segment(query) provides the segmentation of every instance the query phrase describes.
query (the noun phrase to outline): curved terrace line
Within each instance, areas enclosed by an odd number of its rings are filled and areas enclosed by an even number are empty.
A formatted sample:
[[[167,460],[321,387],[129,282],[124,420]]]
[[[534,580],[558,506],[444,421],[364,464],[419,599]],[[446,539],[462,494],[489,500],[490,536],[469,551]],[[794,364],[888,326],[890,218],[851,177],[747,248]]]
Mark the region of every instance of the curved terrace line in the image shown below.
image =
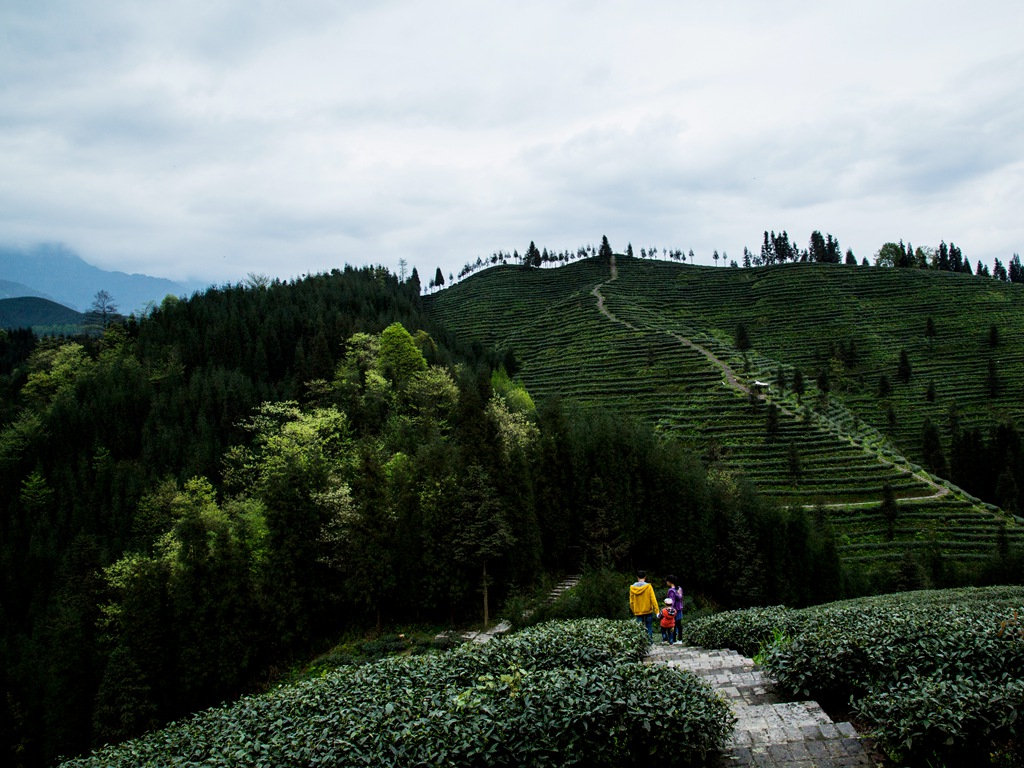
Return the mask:
[[[704,356],[710,363],[721,371],[724,378],[723,384],[749,397],[755,397],[764,402],[772,402],[764,392],[752,390],[749,385],[745,384],[728,363],[715,355],[715,353],[691,339],[676,333],[666,331],[667,334],[688,348]],[[598,283],[590,292],[597,299],[597,310],[611,321],[637,332],[642,330],[630,322],[619,318],[607,308],[601,289],[619,278],[615,256],[613,253],[610,259],[610,279]],[[896,500],[900,503],[929,501],[941,498],[951,493],[947,486],[938,483],[923,471],[911,471],[911,475],[926,486],[934,489],[933,493],[927,495],[904,497]],[[807,509],[812,509],[818,506],[829,508],[838,508],[875,507],[879,502],[840,502],[822,505],[803,505]],[[897,463],[874,453],[874,458],[881,464],[898,469]],[[794,418],[798,415],[783,404],[775,403],[781,414]],[[839,436],[853,439],[848,433],[840,431]]]

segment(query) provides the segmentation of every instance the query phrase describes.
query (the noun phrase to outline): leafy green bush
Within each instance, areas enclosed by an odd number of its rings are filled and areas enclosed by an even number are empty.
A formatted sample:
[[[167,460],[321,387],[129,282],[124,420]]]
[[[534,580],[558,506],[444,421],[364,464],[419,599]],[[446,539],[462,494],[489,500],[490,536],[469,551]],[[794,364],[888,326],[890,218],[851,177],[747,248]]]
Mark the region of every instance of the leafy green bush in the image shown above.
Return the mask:
[[[291,766],[644,765],[654,758],[678,765],[712,764],[732,729],[732,716],[726,703],[694,675],[664,666],[637,663],[649,647],[646,633],[633,621],[579,620],[544,624],[484,645],[467,644],[445,654],[393,657],[371,664],[332,670],[319,679],[280,688],[264,696],[246,698],[86,758],[69,761],[64,766],[110,766],[205,765]]]
[[[683,642],[692,645],[714,648],[731,648],[747,656],[754,656],[763,644],[771,640],[776,630],[792,635],[802,627],[801,611],[781,606],[770,606],[721,613],[701,618],[685,624],[683,628]]]
[[[576,585],[553,601],[548,601],[546,592],[537,600],[531,601],[521,597],[512,599],[505,604],[504,616],[515,626],[522,627],[559,619],[593,618],[616,619],[626,619],[630,617],[626,588],[634,580],[632,576],[605,569],[585,571]]]
[[[1011,679],[983,680],[961,677],[949,679],[933,674],[902,681],[890,689],[869,694],[858,702],[857,711],[875,725],[875,733],[880,742],[886,745],[892,755],[906,761],[915,756],[941,755],[948,765],[984,765],[995,747],[993,743],[1021,738],[1021,725],[1017,716],[1024,703],[1024,681]]]
[[[708,646],[727,645],[749,653],[759,639],[765,641],[759,660],[781,689],[793,695],[839,702],[852,700],[864,719],[873,724],[880,744],[896,759],[923,763],[932,760],[963,765],[969,754],[974,762],[1021,737],[1016,716],[1024,691],[1024,587],[995,587],[982,589],[935,590],[860,598],[799,610],[774,608],[732,612],[702,620],[687,628],[689,642]]]

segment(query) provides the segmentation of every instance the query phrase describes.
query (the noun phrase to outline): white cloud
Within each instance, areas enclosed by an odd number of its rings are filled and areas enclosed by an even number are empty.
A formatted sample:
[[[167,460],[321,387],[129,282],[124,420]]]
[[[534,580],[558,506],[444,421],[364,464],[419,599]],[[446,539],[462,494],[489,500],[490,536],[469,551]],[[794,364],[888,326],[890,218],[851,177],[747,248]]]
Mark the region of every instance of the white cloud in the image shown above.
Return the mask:
[[[0,9],[5,42],[0,48],[0,239],[63,241],[98,265],[177,278],[236,279],[251,271],[287,276],[350,263],[395,263],[403,256],[427,275],[439,264],[446,274],[498,249],[522,248],[532,239],[560,250],[609,235],[613,243],[692,248],[708,263],[713,248],[738,258],[744,245],[757,249],[762,229],[786,230],[801,244],[813,228],[831,232],[860,256],[870,256],[884,240],[903,237],[922,244],[954,239],[972,259],[1006,258],[1021,247],[1023,43],[1024,6],[1008,2],[865,2],[839,7],[801,2],[711,4],[587,2],[493,4],[474,2],[193,2],[169,4],[21,2]]]

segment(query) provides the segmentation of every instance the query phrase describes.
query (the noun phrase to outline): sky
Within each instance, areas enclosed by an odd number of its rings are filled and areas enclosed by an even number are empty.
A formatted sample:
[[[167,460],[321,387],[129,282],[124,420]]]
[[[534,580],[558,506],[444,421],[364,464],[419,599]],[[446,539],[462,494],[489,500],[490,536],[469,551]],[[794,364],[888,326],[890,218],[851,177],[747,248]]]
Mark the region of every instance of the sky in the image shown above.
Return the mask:
[[[832,234],[861,261],[892,239],[933,246],[953,241],[971,261],[1007,260],[1024,247],[1024,5],[1021,1],[867,0],[842,3],[783,0],[632,2],[606,0],[439,1],[181,0],[171,2],[0,0],[0,244],[62,243],[99,268],[202,282],[236,282],[251,273],[286,279],[350,264],[416,267],[425,284],[439,266],[446,278],[477,258],[536,244],[557,251],[609,240],[616,251],[647,246],[695,251],[696,263],[711,264],[713,250],[740,261],[744,246],[757,253],[765,230],[783,231],[804,248],[813,229]]]

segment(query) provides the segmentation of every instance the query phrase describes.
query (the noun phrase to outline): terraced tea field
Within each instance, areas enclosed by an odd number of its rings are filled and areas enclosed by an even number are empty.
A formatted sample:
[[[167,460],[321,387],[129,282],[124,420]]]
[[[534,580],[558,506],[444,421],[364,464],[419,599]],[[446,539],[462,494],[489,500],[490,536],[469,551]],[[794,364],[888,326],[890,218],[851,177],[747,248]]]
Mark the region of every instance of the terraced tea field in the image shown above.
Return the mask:
[[[436,319],[464,338],[515,352],[523,381],[536,398],[550,395],[644,419],[730,471],[744,475],[783,504],[824,508],[838,530],[844,558],[869,564],[893,560],[908,548],[937,550],[961,561],[986,557],[995,549],[1001,523],[1009,541],[1024,543],[1024,527],[926,473],[915,461],[924,418],[944,425],[953,399],[962,424],[987,424],[997,417],[1019,415],[1024,352],[1008,340],[1024,332],[1024,292],[1018,287],[960,275],[819,264],[799,264],[751,270],[697,267],[617,256],[612,266],[592,258],[550,271],[509,267],[492,268],[427,299]],[[997,350],[1003,395],[992,399],[979,369],[989,370],[986,356]],[[892,541],[878,507],[886,484],[899,500]],[[807,384],[803,397],[773,385],[780,368],[789,383],[799,367]],[[832,370],[832,391],[826,399],[813,382],[822,366]],[[733,345],[735,328],[743,323],[754,345],[744,355]],[[908,383],[896,379],[899,351],[906,350],[913,372]],[[856,348],[856,367],[833,362],[836,348],[847,349]],[[874,394],[882,374],[892,381],[892,393],[882,400]],[[996,323],[1005,341],[989,347],[989,327]],[[773,384],[765,390],[754,385],[755,380]],[[931,382],[935,398],[923,396]],[[770,428],[768,410],[777,409]]]

